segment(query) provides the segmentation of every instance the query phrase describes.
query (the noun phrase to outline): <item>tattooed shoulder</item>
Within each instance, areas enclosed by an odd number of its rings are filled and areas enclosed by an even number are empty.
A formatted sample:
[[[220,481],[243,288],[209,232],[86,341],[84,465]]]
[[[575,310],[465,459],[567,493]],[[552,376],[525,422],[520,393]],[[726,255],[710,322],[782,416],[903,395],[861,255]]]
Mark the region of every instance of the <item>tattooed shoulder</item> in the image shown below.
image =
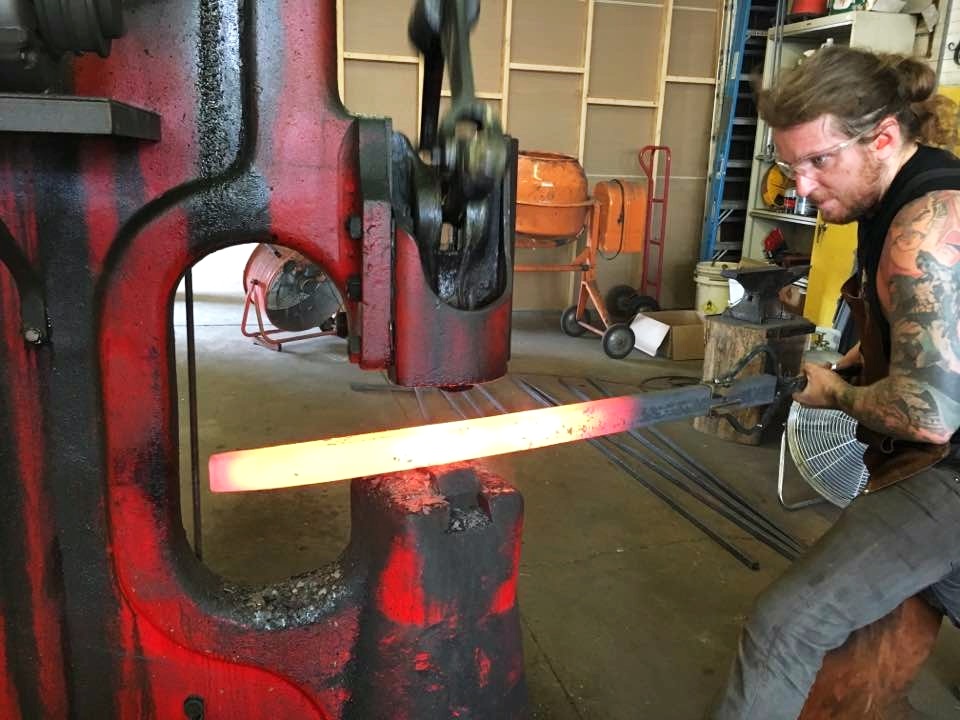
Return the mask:
[[[960,318],[960,191],[937,191],[904,206],[892,225],[885,244],[877,281],[881,302],[891,330],[890,374],[915,384],[900,389],[909,396],[915,417],[926,417],[928,424],[925,429],[931,437],[936,435],[935,426],[944,430],[960,426]]]
[[[904,206],[891,224],[885,244],[880,270],[881,278],[889,282],[897,275],[917,276],[920,272],[917,264],[920,254],[925,252],[945,261],[955,263],[960,243],[960,191],[949,190],[930,193]]]

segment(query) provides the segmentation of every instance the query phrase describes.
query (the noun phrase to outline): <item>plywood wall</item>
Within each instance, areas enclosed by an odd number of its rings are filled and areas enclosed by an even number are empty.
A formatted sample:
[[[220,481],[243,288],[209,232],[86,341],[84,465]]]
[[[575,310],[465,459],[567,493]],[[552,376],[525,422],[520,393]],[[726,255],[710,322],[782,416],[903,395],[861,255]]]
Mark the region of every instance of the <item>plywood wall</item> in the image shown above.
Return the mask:
[[[592,184],[615,177],[644,183],[637,156],[645,145],[670,145],[672,158],[661,304],[665,307],[692,307],[694,296],[693,271],[699,250],[714,101],[722,6],[721,0],[482,0],[480,22],[471,39],[478,93],[499,108],[508,132],[519,139],[521,149],[559,152],[580,158]],[[416,138],[422,68],[405,32],[412,2],[386,3],[381,0],[339,0],[341,48],[341,94],[351,111],[392,117],[396,129]],[[571,274],[522,274],[515,281],[515,306],[519,309],[561,309],[570,303],[574,284]],[[598,267],[601,290],[622,283],[639,286],[642,270],[639,255],[623,255]],[[518,262],[562,262],[569,258],[571,247],[556,250],[518,251]]]

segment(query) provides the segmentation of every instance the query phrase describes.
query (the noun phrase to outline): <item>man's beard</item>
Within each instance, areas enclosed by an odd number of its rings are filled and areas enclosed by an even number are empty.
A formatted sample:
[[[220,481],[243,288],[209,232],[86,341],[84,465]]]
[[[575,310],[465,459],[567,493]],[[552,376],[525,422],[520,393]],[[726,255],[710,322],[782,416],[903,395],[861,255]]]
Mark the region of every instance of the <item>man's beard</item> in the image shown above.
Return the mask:
[[[861,191],[844,202],[837,214],[829,214],[821,209],[821,217],[827,222],[833,224],[844,224],[852,222],[864,216],[878,204],[882,197],[880,183],[883,172],[883,165],[878,161],[870,162],[869,158],[861,173],[862,181],[860,185]]]

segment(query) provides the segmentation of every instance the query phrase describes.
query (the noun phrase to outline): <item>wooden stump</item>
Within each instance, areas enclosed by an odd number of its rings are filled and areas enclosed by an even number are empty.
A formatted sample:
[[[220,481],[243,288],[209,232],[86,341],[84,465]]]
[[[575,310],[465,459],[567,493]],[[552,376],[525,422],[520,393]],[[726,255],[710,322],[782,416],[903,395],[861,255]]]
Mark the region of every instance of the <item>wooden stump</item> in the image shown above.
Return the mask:
[[[913,717],[906,696],[920,668],[933,649],[942,618],[941,614],[920,597],[916,596],[907,600],[889,615],[852,634],[845,644],[827,655],[798,720],[845,720],[853,718],[865,720],[906,720]]]
[[[730,371],[736,363],[756,347],[765,344],[771,346],[779,355],[782,374],[794,375],[799,373],[807,336],[814,328],[807,320],[799,319],[772,321],[761,324],[749,323],[720,315],[707,317],[705,323],[705,353],[702,378],[709,381]],[[727,421],[716,417],[696,417],[692,426],[699,431],[743,444],[758,445],[778,437],[789,404],[785,404],[783,417],[775,418],[762,434],[748,435],[737,433]],[[765,406],[733,412],[735,419],[746,427],[753,427],[759,422]],[[741,378],[761,374],[765,371],[765,356],[758,356],[740,374]]]

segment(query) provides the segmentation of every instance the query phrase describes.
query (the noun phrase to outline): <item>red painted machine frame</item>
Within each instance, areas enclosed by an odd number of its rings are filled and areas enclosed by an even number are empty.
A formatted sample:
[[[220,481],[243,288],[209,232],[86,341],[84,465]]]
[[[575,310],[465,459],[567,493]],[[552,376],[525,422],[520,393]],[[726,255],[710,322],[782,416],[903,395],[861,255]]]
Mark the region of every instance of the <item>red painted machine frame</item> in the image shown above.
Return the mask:
[[[77,95],[110,97],[160,113],[163,139],[156,143],[89,135],[0,134],[0,242],[10,241],[41,281],[50,325],[50,342],[36,344],[21,331],[21,298],[10,273],[0,269],[0,546],[0,715],[4,720],[234,718],[245,720],[421,720],[434,717],[522,717],[525,692],[516,590],[523,502],[514,488],[479,468],[448,468],[352,483],[352,540],[336,564],[267,588],[242,588],[215,576],[191,553],[180,516],[178,424],[172,322],[174,291],[187,268],[213,251],[237,243],[272,242],[292,248],[320,266],[347,301],[350,359],[366,369],[386,369],[396,382],[412,385],[462,385],[503,375],[509,354],[510,291],[480,310],[465,312],[441,303],[423,278],[416,240],[392,196],[390,121],[354,117],[342,107],[337,89],[335,0],[170,0],[129,5],[127,31],[107,59],[84,56],[70,66],[70,84]],[[470,534],[450,531],[453,511],[479,515]],[[505,208],[513,207],[510,172],[501,187]],[[512,223],[506,214],[507,251],[512,252]]]

